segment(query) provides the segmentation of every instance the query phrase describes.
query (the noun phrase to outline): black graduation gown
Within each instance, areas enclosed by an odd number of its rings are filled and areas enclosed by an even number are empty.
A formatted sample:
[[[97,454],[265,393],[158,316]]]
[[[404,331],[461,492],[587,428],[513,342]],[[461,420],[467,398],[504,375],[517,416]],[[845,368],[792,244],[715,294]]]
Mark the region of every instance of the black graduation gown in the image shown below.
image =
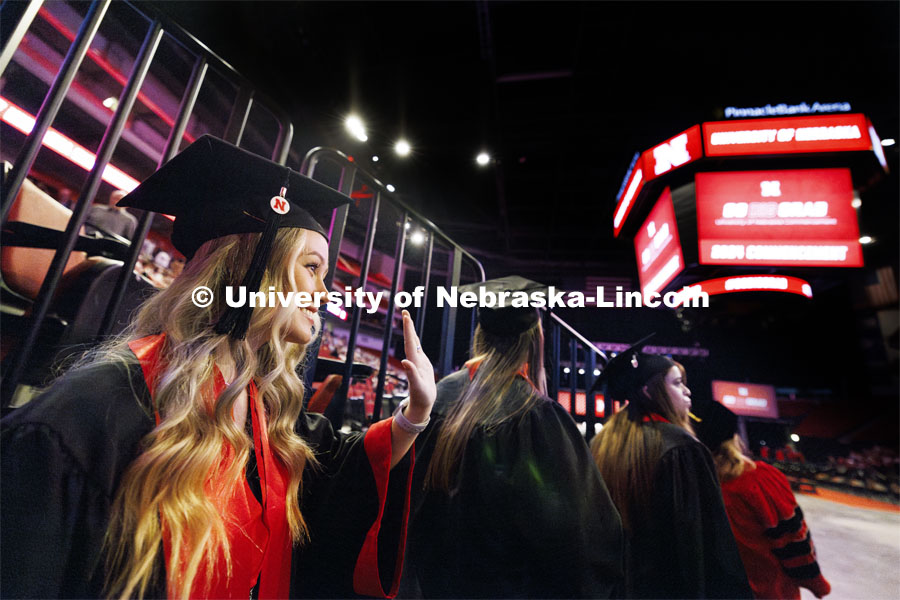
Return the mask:
[[[725,510],[714,464],[707,449],[683,429],[668,423],[653,423],[662,432],[663,452],[655,471],[649,515],[635,516],[634,532],[628,536],[627,596],[637,598],[753,598]]]
[[[125,470],[138,453],[141,440],[154,426],[150,395],[137,361],[130,363],[92,365],[66,374],[43,395],[3,419],[0,434],[0,457],[3,481],[0,490],[0,544],[3,554],[0,566],[2,597],[84,598],[101,597],[104,581],[102,546],[116,489]],[[379,469],[373,467],[362,435],[337,434],[324,416],[303,412],[296,429],[314,448],[322,468],[306,470],[302,510],[310,529],[311,542],[302,549],[295,547],[292,565],[292,597],[353,597],[356,560],[374,523],[382,516],[376,527],[380,571],[373,574],[388,589],[395,570],[408,496],[408,470],[398,466],[387,487],[395,496],[379,494],[373,470],[386,482],[384,463],[390,460],[389,450]],[[165,597],[165,574],[161,571],[147,597]]]
[[[429,459],[449,405],[459,398],[469,380],[466,369],[441,380],[431,424],[417,442],[417,457],[413,481],[414,509],[410,519],[409,543],[400,595],[443,598],[608,597],[622,584],[624,547],[621,521],[585,443],[573,420],[559,405],[544,397],[522,418],[509,421],[493,431],[478,428],[467,445],[455,489],[449,494],[422,489]],[[526,395],[533,389],[524,379],[518,377],[509,394]]]

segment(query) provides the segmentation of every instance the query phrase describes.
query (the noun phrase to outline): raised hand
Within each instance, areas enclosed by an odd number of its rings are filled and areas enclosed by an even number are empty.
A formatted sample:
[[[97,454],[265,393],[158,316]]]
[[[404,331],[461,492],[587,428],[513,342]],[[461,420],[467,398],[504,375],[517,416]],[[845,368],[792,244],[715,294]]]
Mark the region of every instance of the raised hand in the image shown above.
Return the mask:
[[[436,397],[436,387],[432,363],[422,349],[421,344],[409,312],[405,310],[402,313],[406,359],[402,361],[402,365],[407,375],[410,393],[409,404],[405,412],[406,417],[411,421],[416,423],[423,422],[429,417]]]

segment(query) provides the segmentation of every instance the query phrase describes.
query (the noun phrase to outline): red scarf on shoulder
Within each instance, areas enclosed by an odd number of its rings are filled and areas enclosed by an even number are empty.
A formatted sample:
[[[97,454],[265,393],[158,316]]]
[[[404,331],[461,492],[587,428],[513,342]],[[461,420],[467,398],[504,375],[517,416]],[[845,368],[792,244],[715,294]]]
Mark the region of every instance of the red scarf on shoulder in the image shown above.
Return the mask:
[[[190,598],[247,598],[251,589],[260,581],[259,598],[288,598],[290,590],[291,536],[287,523],[285,499],[289,478],[287,470],[271,451],[267,433],[265,409],[252,381],[247,388],[249,406],[252,413],[253,437],[262,493],[262,503],[256,500],[244,476],[236,483],[226,483],[221,476],[235,458],[234,448],[227,442],[223,444],[222,455],[218,468],[212,469],[204,487],[207,495],[223,518],[230,547],[231,573],[229,578],[225,555],[220,551],[216,557],[207,556],[198,570],[190,592]],[[147,385],[155,404],[155,384],[165,365],[162,354],[166,336],[161,333],[130,342],[129,346],[139,360]],[[184,576],[184,572],[172,573],[168,567],[171,562],[171,536],[168,527],[162,522],[167,578],[167,594],[175,598]],[[227,386],[217,368],[210,395],[213,402]],[[211,565],[212,579],[208,582],[206,574]],[[155,407],[156,421],[160,422],[159,410]],[[188,558],[181,556],[181,565]]]

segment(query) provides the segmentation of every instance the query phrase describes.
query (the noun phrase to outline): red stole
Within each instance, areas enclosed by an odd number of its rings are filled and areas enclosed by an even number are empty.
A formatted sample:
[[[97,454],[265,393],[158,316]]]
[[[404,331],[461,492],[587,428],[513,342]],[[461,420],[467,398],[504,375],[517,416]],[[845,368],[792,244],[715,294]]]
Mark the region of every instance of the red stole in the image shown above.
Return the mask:
[[[265,409],[252,381],[247,389],[249,406],[252,413],[254,447],[262,492],[262,505],[257,501],[243,476],[236,485],[228,486],[220,476],[235,457],[235,450],[227,443],[223,444],[221,467],[213,469],[205,485],[205,491],[224,521],[230,548],[232,570],[229,578],[224,554],[220,551],[214,559],[208,556],[198,570],[190,594],[191,598],[245,598],[261,576],[259,599],[289,597],[292,540],[287,523],[285,500],[289,477],[287,470],[271,452],[267,433]],[[155,392],[155,382],[163,366],[161,353],[166,336],[162,334],[131,341],[129,346],[139,360],[152,398]],[[168,567],[171,556],[171,541],[168,529],[163,521],[163,538],[167,577],[167,594],[174,598],[183,573],[172,573]],[[217,368],[211,398],[218,398],[227,385]],[[206,580],[207,564],[213,562],[211,582]],[[158,409],[155,417],[159,424]]]
[[[672,422],[656,413],[651,413],[642,417],[642,423],[655,422],[659,422],[670,423]]]
[[[476,358],[468,360],[464,365],[469,373],[470,382],[473,379],[477,371],[480,367],[483,361],[483,358]],[[524,378],[530,384],[534,387],[534,383],[529,379],[529,371],[528,364],[526,361],[517,372],[517,374]]]

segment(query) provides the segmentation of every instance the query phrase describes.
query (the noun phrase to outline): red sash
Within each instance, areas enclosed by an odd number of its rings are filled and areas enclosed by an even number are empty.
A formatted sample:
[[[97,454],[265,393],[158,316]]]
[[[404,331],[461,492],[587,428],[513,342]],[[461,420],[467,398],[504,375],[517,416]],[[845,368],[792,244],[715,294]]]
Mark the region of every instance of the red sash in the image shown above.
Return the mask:
[[[646,415],[641,419],[643,423],[653,422],[657,422],[672,423],[669,420],[655,413],[651,413]]]
[[[257,501],[244,477],[235,485],[228,486],[221,478],[221,474],[235,457],[234,449],[225,442],[219,468],[213,469],[205,485],[205,491],[224,521],[230,548],[232,571],[229,579],[224,555],[221,551],[212,559],[208,556],[198,570],[190,594],[191,598],[245,598],[261,576],[259,599],[289,597],[291,552],[292,541],[286,518],[285,496],[289,478],[287,470],[271,452],[267,434],[265,410],[252,381],[247,389],[252,421],[254,444],[262,492],[262,505]],[[163,366],[161,352],[166,337],[162,334],[133,341],[128,344],[139,360],[150,392],[154,396],[156,379]],[[166,565],[168,596],[175,597],[183,573],[171,573],[168,567],[171,556],[171,541],[168,529],[163,521],[163,540]],[[217,368],[211,398],[217,398],[227,386]],[[212,562],[212,581],[206,579],[207,567]],[[156,409],[156,419],[159,424],[159,413]]]

